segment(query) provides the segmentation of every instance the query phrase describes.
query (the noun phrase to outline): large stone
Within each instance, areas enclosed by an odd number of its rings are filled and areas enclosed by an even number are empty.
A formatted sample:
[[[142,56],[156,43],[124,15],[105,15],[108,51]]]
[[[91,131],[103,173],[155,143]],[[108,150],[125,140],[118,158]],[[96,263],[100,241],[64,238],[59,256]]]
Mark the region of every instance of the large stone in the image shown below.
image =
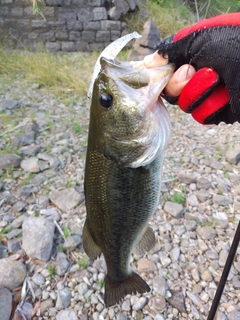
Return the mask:
[[[226,159],[229,163],[237,165],[239,163],[240,159],[240,144],[234,144],[234,146],[230,146],[227,151],[226,154]]]
[[[14,154],[5,154],[1,156],[0,157],[0,169],[17,168],[19,168],[22,160],[22,158]]]
[[[10,258],[4,258],[0,260],[0,284],[4,287],[11,290],[21,285],[23,282],[26,276],[26,267],[20,261],[14,260]]]
[[[180,204],[168,201],[165,203],[164,210],[164,211],[172,215],[173,217],[178,218],[182,218],[183,216],[184,211],[184,207]]]
[[[31,158],[23,159],[21,162],[21,167],[24,171],[29,172],[38,173],[40,170],[39,163],[39,159],[36,157],[29,157]]]
[[[63,211],[67,212],[69,211],[78,205],[81,199],[81,195],[73,188],[69,188],[59,191],[53,191],[50,195],[50,199],[57,207]]]
[[[92,12],[93,16],[93,20],[95,21],[99,21],[107,19],[107,12],[105,8],[103,7],[99,7],[101,8],[95,7],[97,8],[94,8]]]
[[[3,320],[9,320],[10,318],[11,313],[12,309],[12,296],[10,292],[7,288],[0,287],[0,319]]]
[[[30,217],[25,219],[22,226],[23,236],[22,242],[22,246],[25,251],[30,258],[36,258],[43,261],[47,262],[50,258],[53,244],[53,239],[55,226],[52,220],[46,219],[42,217]]]
[[[130,58],[135,60],[140,59],[141,59],[146,55],[153,53],[155,51],[155,47],[159,42],[160,44],[160,36],[159,29],[151,18],[144,24],[144,29],[142,35],[142,37],[137,39],[133,45],[133,49],[130,53]]]

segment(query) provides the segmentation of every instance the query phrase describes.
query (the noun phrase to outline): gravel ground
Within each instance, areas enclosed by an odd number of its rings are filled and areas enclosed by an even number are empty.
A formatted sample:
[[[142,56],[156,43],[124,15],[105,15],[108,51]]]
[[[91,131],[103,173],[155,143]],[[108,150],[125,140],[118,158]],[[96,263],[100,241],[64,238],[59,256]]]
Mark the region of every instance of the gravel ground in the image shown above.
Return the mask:
[[[240,163],[239,125],[202,126],[174,106],[169,107],[173,128],[172,139],[166,152],[163,170],[162,196],[158,209],[150,223],[156,235],[157,243],[154,249],[143,256],[132,255],[131,264],[152,288],[151,292],[143,295],[127,295],[123,302],[110,308],[105,308],[103,298],[106,267],[102,256],[94,261],[89,261],[83,250],[81,240],[82,229],[86,213],[84,202],[83,183],[89,111],[89,100],[72,95],[67,99],[60,100],[35,84],[29,86],[19,78],[8,84],[0,83],[0,237],[0,320],[9,319],[13,304],[16,319],[43,319],[119,319],[157,320],[170,319],[206,319],[223,269],[240,215]],[[217,320],[240,319],[240,250],[237,251],[219,307]]]

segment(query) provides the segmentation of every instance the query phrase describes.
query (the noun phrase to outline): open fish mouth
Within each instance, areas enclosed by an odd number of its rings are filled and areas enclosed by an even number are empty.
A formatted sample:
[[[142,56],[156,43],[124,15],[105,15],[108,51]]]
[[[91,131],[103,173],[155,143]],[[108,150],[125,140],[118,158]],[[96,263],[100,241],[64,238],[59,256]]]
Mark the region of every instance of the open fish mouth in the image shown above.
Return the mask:
[[[122,134],[105,132],[108,141],[111,140],[111,142],[107,148],[108,157],[116,160],[123,165],[134,168],[146,165],[150,163],[157,157],[159,153],[163,152],[171,136],[171,122],[168,112],[159,95],[167,83],[174,69],[174,65],[168,65],[152,69],[145,68],[143,61],[129,62],[123,62],[101,58],[101,64],[102,68],[108,77],[114,80],[124,105],[128,105],[129,114],[129,118],[137,117],[139,122],[133,121],[132,132],[127,134]],[[114,154],[114,150],[125,150],[122,155],[118,154]]]

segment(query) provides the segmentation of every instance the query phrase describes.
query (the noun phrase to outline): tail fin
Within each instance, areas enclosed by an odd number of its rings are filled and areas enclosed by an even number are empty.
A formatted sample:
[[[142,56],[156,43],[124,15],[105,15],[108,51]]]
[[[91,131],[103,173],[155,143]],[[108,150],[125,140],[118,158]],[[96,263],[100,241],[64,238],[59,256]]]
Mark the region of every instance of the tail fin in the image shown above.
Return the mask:
[[[121,281],[117,281],[115,282],[111,280],[108,276],[109,275],[106,276],[105,285],[105,294],[104,299],[106,306],[107,307],[108,307],[117,303],[122,299],[123,299],[125,295],[134,293],[138,292],[139,293],[149,292],[150,291],[150,287],[148,285],[139,275],[134,272],[132,272],[127,278]]]

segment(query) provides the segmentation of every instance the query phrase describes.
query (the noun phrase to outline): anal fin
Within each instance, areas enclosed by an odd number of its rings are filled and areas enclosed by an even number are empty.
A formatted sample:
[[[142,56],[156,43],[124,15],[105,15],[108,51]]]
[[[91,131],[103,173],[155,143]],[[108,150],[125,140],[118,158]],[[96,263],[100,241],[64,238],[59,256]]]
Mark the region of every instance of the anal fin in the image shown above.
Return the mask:
[[[135,247],[133,251],[134,253],[138,255],[142,255],[146,253],[148,251],[152,249],[155,245],[156,241],[154,233],[151,227],[149,226],[148,225],[142,237]]]
[[[110,279],[107,274],[105,281],[105,294],[104,299],[106,306],[107,307],[111,306],[117,303],[122,299],[123,299],[125,295],[135,293],[140,293],[149,292],[150,288],[146,282],[136,273],[132,272],[127,278],[121,281],[114,281]]]
[[[99,246],[96,243],[92,237],[89,231],[89,229],[86,222],[85,223],[84,225],[82,239],[83,247],[86,253],[89,257],[89,258],[94,259],[101,255],[101,250]]]

